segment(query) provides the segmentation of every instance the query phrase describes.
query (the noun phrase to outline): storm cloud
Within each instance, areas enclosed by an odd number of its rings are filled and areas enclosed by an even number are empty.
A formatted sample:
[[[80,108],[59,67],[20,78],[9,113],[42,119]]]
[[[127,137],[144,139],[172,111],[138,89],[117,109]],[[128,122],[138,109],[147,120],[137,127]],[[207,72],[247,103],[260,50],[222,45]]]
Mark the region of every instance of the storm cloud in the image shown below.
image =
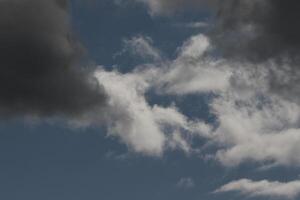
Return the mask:
[[[75,38],[71,30],[70,19],[67,0],[0,0],[0,113],[2,116],[13,115],[36,115],[41,116],[64,115],[73,116],[78,115],[95,107],[100,106],[104,103],[106,96],[102,88],[93,76],[93,70],[82,67],[83,49],[81,45]]]

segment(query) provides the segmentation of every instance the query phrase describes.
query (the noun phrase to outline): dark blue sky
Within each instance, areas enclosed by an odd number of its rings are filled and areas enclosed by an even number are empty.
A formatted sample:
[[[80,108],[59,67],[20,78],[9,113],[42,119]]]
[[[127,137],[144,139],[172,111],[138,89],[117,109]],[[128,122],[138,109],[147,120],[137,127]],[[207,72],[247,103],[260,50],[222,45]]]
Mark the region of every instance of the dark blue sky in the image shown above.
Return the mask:
[[[195,156],[187,155],[180,151],[166,152],[162,158],[149,157],[128,152],[127,147],[116,138],[106,136],[105,131],[98,128],[85,128],[79,129],[71,128],[59,123],[47,123],[29,124],[17,120],[13,121],[2,121],[0,125],[0,199],[7,200],[165,200],[233,200],[245,199],[243,195],[233,193],[225,194],[211,194],[215,189],[233,180],[244,178],[259,180],[263,179],[285,181],[292,180],[299,175],[299,170],[295,168],[273,168],[269,170],[258,170],[255,164],[246,164],[232,168],[226,168],[216,162]],[[151,37],[155,46],[164,52],[165,56],[171,58],[175,57],[177,49],[188,37],[205,30],[178,26],[178,24],[191,22],[206,21],[208,17],[208,13],[187,13],[171,17],[151,17],[144,6],[137,4],[129,4],[122,6],[116,6],[109,0],[85,2],[74,0],[71,6],[73,28],[87,50],[89,58],[98,65],[102,65],[109,69],[116,64],[119,70],[124,72],[129,71],[140,61],[125,54],[118,56],[114,56],[122,50],[123,40],[138,35],[145,35]],[[214,116],[208,113],[207,103],[209,96],[194,95],[176,99],[177,105],[186,116],[201,118],[210,123],[214,123]],[[170,104],[175,99],[167,96],[159,97],[149,93],[150,104]],[[177,186],[181,179],[192,179],[194,185],[188,188]]]

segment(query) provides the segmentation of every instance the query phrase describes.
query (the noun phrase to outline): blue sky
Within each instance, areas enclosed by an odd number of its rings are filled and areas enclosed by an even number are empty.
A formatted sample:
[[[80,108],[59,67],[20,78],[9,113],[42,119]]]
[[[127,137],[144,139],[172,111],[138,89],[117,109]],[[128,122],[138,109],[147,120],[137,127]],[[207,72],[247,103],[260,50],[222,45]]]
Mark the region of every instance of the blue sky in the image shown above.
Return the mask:
[[[100,200],[200,200],[279,199],[296,199],[300,195],[298,146],[299,136],[299,103],[276,94],[267,87],[267,79],[263,70],[252,71],[239,65],[268,69],[269,63],[255,64],[248,62],[241,62],[219,57],[219,50],[214,49],[209,35],[213,21],[209,9],[184,9],[170,14],[161,7],[156,7],[148,1],[122,1],[118,3],[109,0],[89,1],[71,0],[70,13],[74,33],[86,50],[86,54],[91,65],[97,66],[97,79],[107,92],[113,104],[109,107],[78,119],[30,119],[15,118],[2,120],[0,124],[0,198],[7,200]],[[129,99],[129,103],[118,102],[124,97]],[[124,118],[133,119],[127,122]],[[152,77],[151,72],[157,73]],[[280,192],[273,191],[272,187]]]

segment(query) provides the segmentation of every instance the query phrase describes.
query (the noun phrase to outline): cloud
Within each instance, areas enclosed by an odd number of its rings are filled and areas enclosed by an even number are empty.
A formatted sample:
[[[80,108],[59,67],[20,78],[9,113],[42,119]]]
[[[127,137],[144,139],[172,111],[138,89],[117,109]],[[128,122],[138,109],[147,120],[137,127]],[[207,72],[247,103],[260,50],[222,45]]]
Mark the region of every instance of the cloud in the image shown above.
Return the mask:
[[[176,185],[178,188],[187,189],[189,189],[195,187],[195,184],[193,179],[189,177],[184,177],[186,178],[181,178]]]
[[[246,179],[241,179],[243,180],[234,181],[227,184],[215,191],[216,193],[231,192],[235,191],[247,196],[252,197],[274,197],[279,198],[294,199],[299,196],[300,192],[300,181],[285,182],[271,182],[266,180],[260,181],[254,181]]]
[[[118,137],[124,143],[134,152],[140,153],[151,156],[162,156],[165,151],[169,149],[181,149],[187,153],[190,153],[191,149],[189,143],[186,142],[185,138],[191,137],[195,134],[199,134],[210,130],[208,125],[202,122],[191,120],[179,112],[175,106],[164,107],[157,105],[150,106],[147,101],[145,95],[147,91],[151,88],[150,82],[138,72],[132,73],[122,74],[116,71],[106,71],[102,69],[98,69],[96,75],[97,78],[102,84],[109,97],[107,105],[102,111],[101,120],[97,121],[95,117],[87,118],[88,123],[93,123],[98,124],[99,122],[104,120],[108,130],[108,135]]]
[[[300,2],[295,0],[290,1],[270,0],[255,1],[239,0],[231,0],[219,4],[214,26],[210,34],[211,44],[218,52],[222,54],[222,57],[235,62],[239,62],[246,67],[251,63],[263,65],[268,68],[270,74],[268,78],[270,90],[273,93],[287,99],[299,102],[299,96],[300,72],[299,67],[300,39],[299,35],[300,31],[298,24]]]
[[[215,52],[223,58],[235,62],[241,62],[241,65],[250,66],[246,63],[254,63],[265,64],[271,60],[278,63],[270,68],[269,83],[270,89],[274,93],[290,100],[296,101],[300,102],[300,85],[300,72],[299,68],[300,38],[299,36],[300,30],[298,23],[300,3],[296,0],[289,1],[271,0],[252,1],[244,0],[235,0],[221,1],[217,0],[211,1],[199,0],[201,1],[189,0],[185,1],[181,0],[169,1],[171,0],[136,0],[147,4],[152,15],[171,15],[177,12],[189,12],[192,10],[199,12],[205,8],[206,14],[210,10],[210,27],[207,36],[210,40],[211,45]]]
[[[80,115],[86,111],[103,105],[105,101],[106,96],[104,91],[93,75],[93,71],[82,67],[80,58],[84,50],[75,38],[70,27],[68,8],[68,1],[64,0],[2,0],[0,3],[0,71],[0,114],[2,117],[30,115],[45,116],[54,116],[61,115],[74,117]]]
[[[212,6],[216,5],[217,1],[218,0],[136,0],[134,1],[145,3],[148,7],[150,12],[153,16],[160,15],[171,15],[175,13],[182,12],[186,10],[197,10],[205,8],[208,8],[208,6]]]
[[[181,149],[188,154],[192,149],[188,141],[192,137],[200,135],[207,135],[211,128],[200,120],[192,120],[183,115],[173,104],[166,107],[151,105],[147,102],[146,93],[155,86],[153,81],[159,72],[156,67],[131,72],[126,74],[122,74],[116,71],[106,71],[101,67],[88,69],[83,67],[82,58],[83,54],[81,44],[75,39],[70,26],[67,1],[45,0],[2,0],[0,4],[0,26],[3,30],[0,35],[0,67],[1,71],[0,80],[0,114],[4,117],[28,116],[49,117],[65,117],[72,126],[103,126],[107,128],[108,135],[118,137],[131,151],[153,156],[162,156],[167,149]],[[165,63],[162,53],[152,46],[150,38],[138,36],[125,41],[125,48],[135,56],[140,56],[144,59],[150,59],[155,63]],[[182,57],[196,56],[206,49],[205,44],[202,50],[185,47],[181,51]]]
[[[290,1],[270,0],[254,1],[240,0],[236,1],[232,0],[220,4],[219,9],[217,27],[215,31],[217,36],[215,39],[219,42],[219,47],[223,47],[223,52],[225,56],[246,59],[252,61],[262,61],[271,58],[286,56],[298,57],[300,40],[299,39],[299,34],[300,30],[297,24],[299,16],[299,12],[300,2],[295,0]]]
[[[229,0],[225,1],[215,0],[207,1],[209,0],[134,0],[143,3],[148,6],[150,12],[153,16],[160,15],[171,15],[180,12],[189,12],[195,10],[198,12],[205,11],[210,11],[210,16],[213,23],[210,34],[213,44],[225,57],[233,59],[244,59],[253,62],[260,62],[272,58],[282,59],[282,57],[292,57],[293,61],[299,62],[299,53],[300,41],[299,36],[300,30],[298,23],[300,3],[296,0],[287,1],[275,0],[255,0],[251,1],[245,0]]]
[[[132,56],[136,57],[140,57],[145,60],[151,60],[152,62],[156,62],[162,60],[162,57],[161,52],[152,45],[153,42],[151,38],[147,37],[139,36],[137,36],[130,39],[125,39],[124,42],[124,48],[122,52],[127,52],[131,53]]]
[[[278,63],[269,67],[269,83],[270,91],[287,99],[299,102],[300,80],[299,60],[300,41],[299,36],[300,30],[298,24],[300,2],[296,0],[289,1],[271,0],[251,1],[245,0],[211,1],[199,0],[201,1],[187,0],[188,1],[178,0],[173,1],[165,0],[138,0],[148,5],[150,12],[154,15],[170,15],[179,12],[189,12],[195,8],[199,13],[204,8],[210,11],[210,19],[211,23],[207,36],[210,40],[211,46],[219,56],[231,62],[240,62],[240,65],[247,67],[249,63],[258,64],[266,64],[271,61]]]
[[[156,86],[161,92],[169,94],[184,95],[196,93],[206,93],[211,91],[215,92],[224,90],[228,85],[229,80],[231,72],[229,71],[227,66],[222,64],[219,60],[210,59],[210,60],[203,59],[205,55],[210,49],[210,42],[208,38],[202,34],[200,34],[190,38],[178,49],[179,53],[176,59],[159,67],[164,70],[160,73],[159,71],[160,77],[155,79]]]
[[[0,88],[2,93],[0,97],[0,116],[32,115],[47,116],[65,115],[71,118],[71,123],[78,125],[94,125],[107,127],[109,135],[117,137],[133,151],[152,156],[162,156],[168,149],[180,149],[188,153],[195,150],[192,144],[195,137],[205,138],[217,147],[213,157],[226,166],[236,166],[244,162],[272,163],[272,165],[299,166],[300,161],[298,144],[300,140],[300,107],[299,82],[300,72],[293,52],[297,48],[296,44],[282,44],[283,50],[271,56],[262,55],[261,59],[255,61],[251,58],[239,59],[229,56],[218,57],[214,48],[219,47],[215,35],[198,34],[188,39],[178,48],[176,58],[172,59],[165,58],[160,50],[154,47],[151,38],[138,36],[125,41],[125,51],[129,51],[134,56],[138,56],[152,62],[138,66],[133,71],[123,74],[117,71],[108,71],[101,67],[94,69],[84,69],[78,59],[82,53],[80,43],[74,39],[69,23],[66,1],[32,0],[14,1],[2,0],[0,4],[0,25],[4,30],[0,35],[0,70]],[[246,40],[257,37],[250,34],[263,34],[266,38],[274,13],[264,12],[271,18],[266,21],[259,14],[255,20],[245,12],[241,18],[243,9],[254,6],[267,6],[275,10],[280,3],[275,1],[274,5],[267,1],[253,1],[249,3],[240,0],[238,5],[227,4],[223,9],[233,8],[234,12],[225,14],[221,12],[217,26],[224,30],[228,20],[229,28],[233,22],[234,32]],[[216,124],[205,124],[202,119],[191,119],[181,113],[175,105],[162,106],[149,104],[146,97],[150,90],[161,96],[167,95],[182,96],[200,94],[212,94],[213,98],[209,104],[210,112],[216,117]],[[253,32],[241,35],[241,27],[235,24],[247,25],[249,17],[250,25],[243,28],[264,27],[264,32]],[[181,5],[181,1],[153,2],[153,6],[159,3],[166,5]],[[285,33],[277,32],[279,42],[286,43]],[[240,54],[244,55],[242,44]],[[277,61],[284,56],[286,60]],[[13,13],[15,18],[9,18]],[[188,1],[191,5],[195,1]]]
[[[158,112],[160,107],[147,107],[157,116],[152,118],[152,122],[158,116],[165,116],[158,121],[173,120],[164,123],[174,126],[182,127],[198,137],[205,138],[217,147],[213,157],[226,166],[236,166],[244,162],[258,162],[264,164],[291,166],[300,165],[300,159],[297,155],[300,150],[297,145],[300,139],[299,135],[300,107],[299,103],[293,99],[286,98],[274,92],[270,84],[274,74],[279,74],[284,81],[290,75],[281,71],[277,61],[270,61],[259,64],[248,63],[211,57],[211,41],[205,36],[200,34],[190,38],[179,47],[177,57],[173,60],[164,59],[144,66],[138,66],[132,73],[118,75],[124,77],[133,77],[141,82],[135,84],[142,88],[140,95],[143,104],[148,105],[144,95],[150,89],[155,91],[159,95],[172,95],[181,96],[197,94],[211,94],[215,96],[209,104],[210,111],[216,118],[217,123],[213,126],[202,123],[200,119],[191,120],[169,108],[165,108]],[[172,137],[164,137],[171,148],[180,148],[192,152],[191,141],[185,139],[180,132],[173,131]],[[170,135],[162,130],[158,135]],[[121,89],[127,93],[130,89]],[[161,54],[152,47],[156,54]],[[177,145],[170,145],[175,141]],[[159,152],[162,152],[164,148],[160,148]]]
[[[144,66],[138,66],[136,70],[144,79],[148,81],[152,88],[154,88],[160,94],[183,95],[199,93],[216,92],[225,90],[228,85],[231,74],[229,67],[219,60],[211,59],[204,59],[206,53],[210,51],[210,42],[208,38],[202,34],[200,34],[192,37],[183,43],[181,47],[178,47],[178,56],[173,60],[164,59],[159,50],[153,47],[151,49],[155,55],[159,55],[160,60],[151,64]],[[149,51],[140,51],[141,55]],[[151,45],[149,42],[147,46]],[[145,38],[144,42],[147,42]]]
[[[216,142],[225,147],[218,150],[216,156],[219,161],[227,166],[235,166],[248,161],[253,161],[263,163],[268,162],[274,165],[299,166],[300,160],[298,155],[299,150],[298,143],[300,139],[299,134],[300,130],[298,125],[300,117],[299,116],[300,107],[296,104],[282,100],[274,99],[269,99],[267,103],[262,103],[259,97],[252,97],[248,100],[243,100],[231,99],[234,97],[225,97],[217,99],[213,102],[212,106],[219,121],[219,126],[216,130],[215,135]]]

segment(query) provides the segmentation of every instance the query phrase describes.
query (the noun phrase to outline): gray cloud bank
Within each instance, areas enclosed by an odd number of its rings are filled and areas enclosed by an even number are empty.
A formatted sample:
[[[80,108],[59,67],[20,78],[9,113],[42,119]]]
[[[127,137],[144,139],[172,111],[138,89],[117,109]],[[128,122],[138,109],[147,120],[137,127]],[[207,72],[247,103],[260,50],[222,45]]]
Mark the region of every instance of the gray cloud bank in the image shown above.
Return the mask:
[[[67,0],[0,0],[0,114],[4,116],[27,115],[38,115],[42,116],[63,115],[75,116],[104,103],[105,97],[104,93],[99,84],[94,78],[91,70],[87,70],[80,66],[80,58],[83,52],[80,43],[75,39],[70,26]]]

